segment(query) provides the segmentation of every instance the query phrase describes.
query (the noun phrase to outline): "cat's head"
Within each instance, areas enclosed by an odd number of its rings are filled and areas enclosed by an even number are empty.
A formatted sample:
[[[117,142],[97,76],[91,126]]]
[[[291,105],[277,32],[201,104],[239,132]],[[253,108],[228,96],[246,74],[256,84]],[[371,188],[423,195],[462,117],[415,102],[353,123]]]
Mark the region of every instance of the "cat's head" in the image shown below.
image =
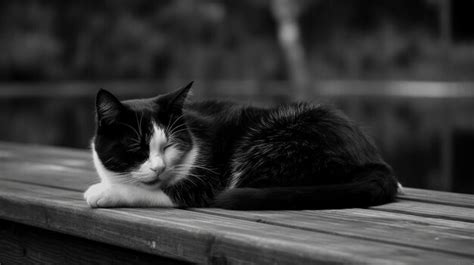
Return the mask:
[[[187,96],[193,82],[176,91],[152,98],[120,101],[109,92],[102,90],[98,92],[96,100],[96,133],[92,144],[94,163],[102,181],[113,183],[122,183],[154,188],[172,184],[185,176],[196,158],[198,147],[194,144],[185,122],[183,114],[183,107]]]

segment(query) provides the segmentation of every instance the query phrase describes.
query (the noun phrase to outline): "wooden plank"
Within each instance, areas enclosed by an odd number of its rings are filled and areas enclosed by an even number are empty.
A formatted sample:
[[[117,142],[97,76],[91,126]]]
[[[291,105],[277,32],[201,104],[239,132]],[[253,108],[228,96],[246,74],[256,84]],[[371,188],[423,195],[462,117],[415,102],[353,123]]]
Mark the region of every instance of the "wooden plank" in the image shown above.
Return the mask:
[[[151,264],[189,264],[189,263],[140,252],[80,238],[16,223],[0,220],[0,263],[3,264]]]
[[[0,161],[23,161],[46,162],[53,162],[61,165],[86,169],[93,169],[92,158],[90,152],[86,150],[45,146],[34,145],[16,144],[0,142]]]
[[[463,207],[474,208],[474,195],[456,193],[437,191],[421,189],[411,188],[404,188],[406,194],[399,195],[398,198],[405,200],[410,200],[424,202],[457,206]]]
[[[410,215],[376,211],[365,209],[302,211],[233,211],[218,209],[193,209],[196,211],[216,215],[276,225],[351,237],[406,246],[474,257],[474,224],[470,223],[421,217]]]
[[[224,262],[232,264],[241,263],[313,264],[317,262],[348,263],[369,263],[373,264],[429,262],[440,263],[466,262],[473,259],[467,257],[359,239],[284,227],[176,209],[91,209],[86,206],[80,193],[70,191],[24,184],[0,181],[0,218],[37,226],[56,231],[154,254],[183,259],[188,261],[201,263]]]
[[[78,191],[84,191],[91,185],[100,181],[95,171],[79,169],[75,168],[51,163],[19,161],[7,162],[0,160],[0,179],[19,182],[30,183],[40,185]]]
[[[4,150],[5,151],[12,155],[20,154],[21,157],[26,156],[35,156],[40,159],[39,155],[43,155],[55,157],[60,158],[71,158],[76,159],[87,160],[91,160],[91,156],[88,150],[84,149],[77,149],[69,148],[54,146],[38,145],[32,144],[16,143],[0,141],[0,150],[2,150],[2,155]]]
[[[468,208],[445,205],[419,202],[415,201],[404,201],[401,203],[392,203],[379,206],[371,207],[371,209],[376,209],[376,210],[392,212],[415,215],[418,216],[426,217],[443,219],[461,221],[474,223],[474,209]]]

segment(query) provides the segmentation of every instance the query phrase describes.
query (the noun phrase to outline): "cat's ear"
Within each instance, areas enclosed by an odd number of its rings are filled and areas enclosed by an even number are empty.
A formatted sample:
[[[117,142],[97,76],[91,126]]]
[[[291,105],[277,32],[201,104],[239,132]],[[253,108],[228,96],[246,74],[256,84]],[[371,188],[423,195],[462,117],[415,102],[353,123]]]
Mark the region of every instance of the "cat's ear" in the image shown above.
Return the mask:
[[[109,92],[103,89],[100,89],[97,94],[96,99],[96,112],[98,125],[109,124],[113,122],[117,118],[121,112],[123,108],[123,106],[117,98]]]
[[[191,81],[189,84],[177,90],[161,96],[157,97],[157,101],[159,104],[163,102],[165,103],[169,111],[182,111],[185,102],[194,81]]]

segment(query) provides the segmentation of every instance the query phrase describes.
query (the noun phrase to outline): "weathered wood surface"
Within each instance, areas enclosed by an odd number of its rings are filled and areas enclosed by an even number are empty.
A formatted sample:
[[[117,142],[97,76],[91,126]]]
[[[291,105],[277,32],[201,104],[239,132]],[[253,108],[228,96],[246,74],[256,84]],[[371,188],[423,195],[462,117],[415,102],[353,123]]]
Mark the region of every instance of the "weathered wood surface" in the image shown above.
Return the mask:
[[[41,229],[8,221],[0,220],[0,262],[3,264],[20,264],[24,265],[29,264],[82,264],[86,265],[93,264],[154,264],[189,264],[189,263],[161,257],[132,250],[81,238]]]
[[[472,264],[474,260],[474,196],[407,188],[398,202],[369,209],[356,209],[313,211],[252,211],[246,212],[211,209],[90,209],[82,198],[82,192],[97,180],[88,152],[57,148],[0,143],[0,219],[11,221],[146,253],[197,263],[251,263],[312,264],[318,262],[343,263],[395,263]],[[4,249],[0,247],[0,258]]]

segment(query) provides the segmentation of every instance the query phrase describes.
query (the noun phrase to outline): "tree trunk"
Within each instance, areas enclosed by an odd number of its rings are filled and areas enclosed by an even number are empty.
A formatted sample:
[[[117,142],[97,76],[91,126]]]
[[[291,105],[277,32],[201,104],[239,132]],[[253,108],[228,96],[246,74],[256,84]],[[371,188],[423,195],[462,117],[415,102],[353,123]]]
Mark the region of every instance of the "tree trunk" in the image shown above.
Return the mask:
[[[303,99],[308,96],[310,81],[309,75],[305,60],[304,48],[301,42],[300,33],[300,29],[298,23],[298,16],[302,7],[298,1],[290,0],[272,0],[271,5],[272,11],[278,25],[278,36],[279,42],[283,50],[287,64],[290,79],[293,86],[294,92],[293,94],[296,99]]]

